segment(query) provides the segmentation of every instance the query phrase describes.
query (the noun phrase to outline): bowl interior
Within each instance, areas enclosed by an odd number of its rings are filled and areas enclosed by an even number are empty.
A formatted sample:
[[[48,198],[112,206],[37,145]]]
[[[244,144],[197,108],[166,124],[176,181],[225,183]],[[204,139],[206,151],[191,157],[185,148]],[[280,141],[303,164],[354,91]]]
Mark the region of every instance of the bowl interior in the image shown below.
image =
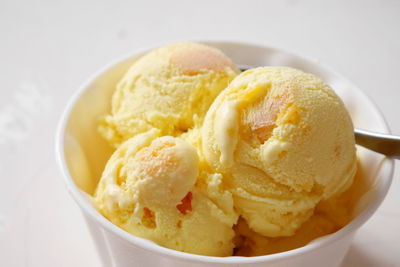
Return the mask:
[[[109,66],[97,73],[84,84],[72,100],[65,113],[62,127],[60,127],[59,142],[62,164],[66,174],[67,184],[73,195],[85,192],[90,195],[93,193],[103,170],[105,164],[113,150],[99,135],[97,128],[99,118],[109,112],[111,99],[116,84],[130,65],[141,55],[146,51],[128,57]],[[345,79],[328,68],[314,61],[305,59],[277,49],[247,44],[226,42],[204,42],[207,44],[218,48],[225,52],[236,64],[244,66],[265,66],[270,65],[295,67],[318,76],[330,85],[343,100],[351,115],[355,127],[381,132],[389,132],[383,118],[375,107],[361,91]],[[359,147],[358,152],[360,158],[362,174],[368,184],[368,188],[359,202],[354,215],[368,213],[360,224],[364,222],[378,206],[386,194],[390,184],[393,167],[393,161],[380,155]]]

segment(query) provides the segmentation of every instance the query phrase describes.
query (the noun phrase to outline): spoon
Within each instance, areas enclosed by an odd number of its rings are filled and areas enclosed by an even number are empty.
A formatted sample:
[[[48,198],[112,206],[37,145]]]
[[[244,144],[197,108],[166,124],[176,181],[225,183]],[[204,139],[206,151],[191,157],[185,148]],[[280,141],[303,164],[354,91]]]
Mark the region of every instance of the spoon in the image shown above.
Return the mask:
[[[380,153],[393,158],[400,159],[400,136],[385,134],[377,133],[369,131],[359,129],[355,129],[355,138],[357,144],[379,153]]]
[[[400,136],[385,134],[368,131],[367,130],[355,129],[354,131],[355,135],[355,139],[357,144],[376,152],[396,159],[400,159]],[[251,68],[239,68],[242,72],[247,70]]]

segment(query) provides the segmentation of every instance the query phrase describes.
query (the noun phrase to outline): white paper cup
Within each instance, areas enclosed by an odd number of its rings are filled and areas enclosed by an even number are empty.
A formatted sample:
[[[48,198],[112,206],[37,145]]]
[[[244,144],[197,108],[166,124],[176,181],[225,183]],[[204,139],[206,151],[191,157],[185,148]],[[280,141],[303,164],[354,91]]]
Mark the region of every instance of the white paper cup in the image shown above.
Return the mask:
[[[355,233],[374,213],[383,200],[390,186],[393,174],[394,161],[362,148],[358,148],[364,178],[368,181],[369,191],[364,194],[356,207],[356,216],[349,224],[334,234],[322,237],[303,247],[289,251],[270,255],[254,257],[212,257],[189,254],[165,248],[144,239],[133,236],[109,222],[92,206],[90,196],[84,192],[93,192],[105,164],[112,151],[97,131],[98,118],[107,113],[110,107],[110,98],[117,82],[132,63],[141,55],[150,49],[145,49],[109,65],[94,75],[80,87],[78,91],[70,101],[60,122],[57,136],[56,151],[59,164],[68,190],[80,207],[86,220],[104,265],[108,267],[144,266],[172,266],[176,267],[217,266],[338,266],[346,254]],[[360,90],[344,78],[325,66],[313,61],[273,48],[236,42],[209,42],[204,43],[222,49],[237,65],[248,66],[282,65],[291,66],[315,74],[331,85],[345,103],[356,127],[386,133],[390,132],[384,119],[375,106]]]

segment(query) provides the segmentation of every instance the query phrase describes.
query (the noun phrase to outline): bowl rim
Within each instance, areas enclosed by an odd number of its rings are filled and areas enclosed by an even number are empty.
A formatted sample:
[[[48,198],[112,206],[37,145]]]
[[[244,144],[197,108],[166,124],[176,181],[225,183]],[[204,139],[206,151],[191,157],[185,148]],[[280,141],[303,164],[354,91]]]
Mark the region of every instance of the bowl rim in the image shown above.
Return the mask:
[[[66,163],[64,147],[65,133],[69,118],[77,102],[91,84],[99,77],[114,67],[134,57],[171,42],[168,42],[137,49],[132,52],[127,54],[112,61],[92,74],[84,83],[82,83],[69,100],[62,114],[57,127],[55,145],[55,150],[57,162],[62,173],[64,183],[68,191],[79,206],[91,219],[99,223],[99,226],[121,239],[127,241],[136,247],[173,259],[194,262],[236,264],[263,263],[270,263],[285,259],[298,257],[322,247],[335,242],[349,235],[360,227],[372,216],[383,201],[387,194],[393,179],[394,167],[394,160],[389,158],[383,159],[388,161],[389,167],[388,175],[384,179],[378,196],[375,202],[368,207],[348,224],[333,234],[321,237],[302,247],[278,253],[260,256],[248,257],[234,256],[222,257],[198,255],[179,251],[163,247],[145,239],[138,237],[132,235],[113,224],[100,214],[87,200],[76,185],[70,174]],[[318,64],[318,67],[326,72],[334,74],[364,96],[365,100],[376,114],[386,132],[390,133],[389,127],[382,113],[365,92],[360,89],[341,75],[328,66],[317,61],[276,47],[234,40],[206,40],[186,40],[186,42],[197,42],[206,44],[211,46],[216,45],[244,46],[262,49],[267,49],[278,53],[282,53],[301,60],[311,64]]]

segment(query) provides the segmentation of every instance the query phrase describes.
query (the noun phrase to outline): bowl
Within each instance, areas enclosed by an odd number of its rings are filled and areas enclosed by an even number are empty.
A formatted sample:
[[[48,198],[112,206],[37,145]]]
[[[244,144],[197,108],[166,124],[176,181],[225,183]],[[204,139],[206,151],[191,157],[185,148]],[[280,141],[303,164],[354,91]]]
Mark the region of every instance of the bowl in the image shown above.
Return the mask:
[[[101,215],[93,206],[91,198],[106,162],[113,151],[97,132],[98,119],[110,110],[110,99],[117,82],[133,62],[143,54],[154,48],[143,49],[110,64],[90,77],[78,90],[69,102],[60,120],[56,139],[56,152],[60,169],[67,189],[79,206],[86,221],[104,266],[113,267],[136,266],[172,266],[176,267],[215,266],[306,266],[338,266],[343,259],[357,230],[372,216],[385,197],[392,181],[394,166],[394,160],[359,147],[358,152],[361,172],[368,185],[367,189],[357,203],[352,221],[337,232],[317,239],[302,247],[277,254],[253,257],[213,257],[190,254],[162,247],[150,241],[132,235],[117,227]],[[343,77],[329,68],[315,61],[298,56],[282,50],[261,45],[233,42],[206,41],[202,43],[218,48],[240,66],[249,67],[272,65],[291,66],[316,75],[330,85],[342,99],[350,113],[355,127],[388,134],[389,129],[383,117],[376,107],[363,92]]]

